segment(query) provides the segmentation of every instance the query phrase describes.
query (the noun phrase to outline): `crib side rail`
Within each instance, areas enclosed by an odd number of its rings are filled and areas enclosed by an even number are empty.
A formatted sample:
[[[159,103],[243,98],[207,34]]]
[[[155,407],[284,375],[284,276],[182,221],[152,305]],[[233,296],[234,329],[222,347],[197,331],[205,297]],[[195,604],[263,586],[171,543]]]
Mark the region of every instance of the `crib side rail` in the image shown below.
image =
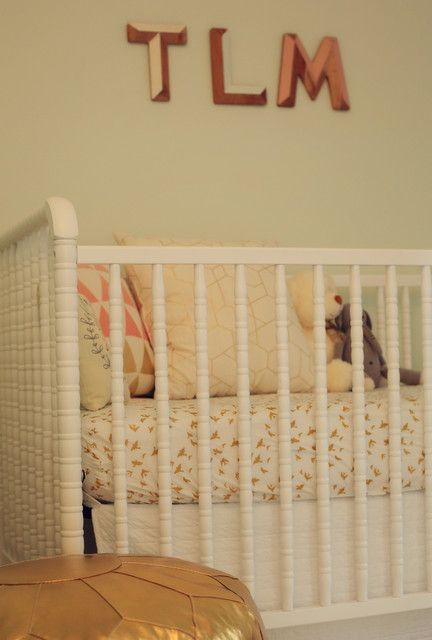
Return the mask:
[[[2,521],[2,549],[6,561],[21,560],[59,553],[80,553],[83,549],[79,394],[79,372],[76,283],[76,250],[77,224],[75,212],[71,204],[62,198],[50,198],[42,209],[0,238],[1,293],[2,309],[0,313],[2,364],[0,403],[1,456],[0,493]]]
[[[342,617],[370,615],[391,610],[392,598],[378,602],[368,597],[368,560],[367,458],[365,446],[365,392],[362,320],[362,292],[367,287],[377,288],[378,337],[387,355],[389,374],[388,402],[389,409],[391,513],[389,524],[391,555],[392,594],[405,609],[414,606],[412,598],[403,592],[404,559],[403,548],[403,508],[401,478],[401,418],[399,376],[399,364],[411,367],[409,289],[421,287],[421,275],[397,274],[397,267],[423,267],[424,327],[425,390],[426,491],[428,539],[426,563],[432,566],[431,518],[432,492],[430,485],[432,457],[430,439],[432,429],[431,368],[430,281],[426,278],[432,264],[432,251],[418,251],[220,247],[78,247],[78,262],[116,265],[141,264],[153,266],[153,309],[155,326],[154,339],[156,354],[156,392],[158,412],[159,485],[162,490],[159,506],[161,542],[161,554],[176,552],[175,533],[172,523],[172,498],[169,474],[170,447],[169,434],[169,387],[167,357],[168,352],[163,271],[166,265],[193,265],[195,274],[195,315],[196,329],[199,472],[199,492],[201,561],[213,564],[213,552],[211,481],[211,454],[208,425],[210,421],[207,316],[207,304],[204,273],[205,265],[235,265],[235,318],[237,365],[237,395],[239,412],[239,471],[242,577],[252,593],[256,579],[254,564],[254,510],[250,478],[250,406],[248,372],[248,332],[245,308],[247,301],[243,270],[249,264],[275,265],[276,318],[279,386],[278,393],[279,434],[278,439],[280,479],[280,525],[279,529],[281,578],[280,599],[282,611],[265,613],[266,623],[271,627]],[[293,536],[293,498],[291,488],[290,409],[288,365],[289,345],[286,332],[287,300],[286,296],[285,267],[291,265],[314,266],[315,282],[315,383],[314,388],[317,461],[317,552],[319,607],[300,611],[295,608],[295,588]],[[353,378],[353,414],[355,509],[355,569],[356,601],[341,613],[341,606],[333,604],[331,549],[332,543],[331,504],[329,488],[328,430],[323,267],[344,265],[347,275],[335,277],[337,284],[348,289],[351,312]],[[381,267],[381,276],[361,273],[361,266]],[[399,311],[398,288],[401,288],[402,341],[399,335]],[[431,602],[430,594],[421,594],[418,602]]]

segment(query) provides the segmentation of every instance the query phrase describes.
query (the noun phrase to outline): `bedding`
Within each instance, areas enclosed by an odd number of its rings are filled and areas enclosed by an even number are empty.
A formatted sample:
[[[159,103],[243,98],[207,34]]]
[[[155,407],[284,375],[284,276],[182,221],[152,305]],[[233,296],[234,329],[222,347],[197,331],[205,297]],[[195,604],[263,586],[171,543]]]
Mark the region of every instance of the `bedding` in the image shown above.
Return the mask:
[[[172,399],[188,399],[196,396],[196,385],[194,303],[194,268],[190,265],[165,265],[164,271],[167,335],[169,390]],[[234,267],[230,265],[209,265],[205,268],[208,308],[208,343],[210,396],[232,396],[236,394],[237,377],[235,339]],[[249,353],[250,393],[271,393],[277,391],[277,364],[275,298],[275,271],[273,266],[259,265],[248,265],[244,271],[248,289]],[[288,312],[290,388],[292,392],[302,392],[311,390],[313,385],[313,360],[308,344],[293,307],[289,299]],[[152,268],[145,265],[126,265],[125,269],[148,334],[152,336]],[[121,245],[192,246],[224,246],[222,242],[163,240],[135,237],[125,234],[115,234],[116,241]],[[257,243],[247,242],[241,246],[258,246]]]
[[[158,501],[156,427],[156,408],[153,398],[131,399],[125,408],[128,501],[132,503],[154,503]],[[210,399],[213,501],[217,503],[237,502],[239,497],[237,413],[237,402],[234,397]],[[251,396],[251,429],[253,497],[256,502],[272,502],[278,500],[277,398],[275,394]],[[192,503],[198,501],[197,454],[197,407],[195,399],[170,402],[170,419],[172,494],[174,503]],[[98,412],[82,412],[82,448],[85,477],[84,490],[99,501],[113,502],[111,427],[111,407],[107,406]],[[330,491],[332,497],[352,496],[354,492],[352,411],[352,392],[328,395]],[[307,500],[316,498],[315,432],[312,394],[291,394],[291,433],[294,500]],[[387,389],[378,389],[365,394],[365,416],[367,459],[367,489],[369,495],[386,495],[389,491],[389,446]],[[422,416],[423,388],[401,386],[402,481],[404,491],[420,490],[424,484],[424,458]]]
[[[255,602],[261,611],[280,609],[280,590],[279,519],[278,504],[261,502],[254,505]],[[317,556],[318,539],[315,501],[297,501],[293,504],[294,546],[294,570],[295,606],[313,606],[319,603]],[[343,498],[331,500],[332,532],[332,602],[348,602],[356,600],[354,498]],[[368,500],[368,544],[369,564],[368,581],[370,598],[391,596],[390,539],[390,496],[372,496]],[[403,495],[404,521],[404,593],[420,592],[426,590],[424,492],[412,491]],[[239,504],[214,504],[213,512],[214,565],[234,575],[241,575],[241,553]],[[159,554],[159,517],[157,505],[128,505],[129,552],[135,554]],[[173,529],[175,536],[173,555],[199,563],[199,517],[198,504],[173,505]],[[103,553],[115,553],[115,533],[113,505],[99,505],[91,510],[98,552]]]

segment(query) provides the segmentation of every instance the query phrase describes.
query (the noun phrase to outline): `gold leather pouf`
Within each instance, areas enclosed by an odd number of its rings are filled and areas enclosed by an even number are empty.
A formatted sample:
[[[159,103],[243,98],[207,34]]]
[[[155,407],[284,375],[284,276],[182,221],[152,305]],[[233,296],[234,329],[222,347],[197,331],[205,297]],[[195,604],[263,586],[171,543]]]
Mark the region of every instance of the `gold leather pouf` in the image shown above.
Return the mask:
[[[238,579],[219,571],[188,562],[172,558],[140,556],[94,555],[73,555],[23,562],[0,567],[0,636],[1,640],[143,640],[264,640],[265,632],[261,619],[248,590]]]

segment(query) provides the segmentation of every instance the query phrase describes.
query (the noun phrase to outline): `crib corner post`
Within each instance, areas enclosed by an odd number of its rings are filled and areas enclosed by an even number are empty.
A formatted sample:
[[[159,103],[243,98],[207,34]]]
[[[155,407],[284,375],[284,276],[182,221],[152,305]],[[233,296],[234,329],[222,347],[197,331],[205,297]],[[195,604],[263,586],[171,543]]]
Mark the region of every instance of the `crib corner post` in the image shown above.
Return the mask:
[[[58,459],[60,494],[61,551],[66,554],[84,553],[83,528],[81,471],[81,435],[79,371],[78,320],[77,295],[77,228],[75,211],[68,201],[58,198],[52,198],[47,202],[50,212],[51,239],[54,258],[55,330],[56,342],[57,406],[59,448]]]

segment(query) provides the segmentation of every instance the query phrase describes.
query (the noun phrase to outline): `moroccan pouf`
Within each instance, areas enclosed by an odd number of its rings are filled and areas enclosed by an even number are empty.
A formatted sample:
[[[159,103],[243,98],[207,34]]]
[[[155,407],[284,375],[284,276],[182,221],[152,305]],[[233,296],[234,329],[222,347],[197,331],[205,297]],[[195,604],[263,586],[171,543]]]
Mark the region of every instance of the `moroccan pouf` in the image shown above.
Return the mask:
[[[161,557],[109,555],[73,555],[23,562],[0,567],[0,640],[106,640],[264,640],[265,632],[261,619],[248,590],[238,579],[222,572],[178,559]]]

